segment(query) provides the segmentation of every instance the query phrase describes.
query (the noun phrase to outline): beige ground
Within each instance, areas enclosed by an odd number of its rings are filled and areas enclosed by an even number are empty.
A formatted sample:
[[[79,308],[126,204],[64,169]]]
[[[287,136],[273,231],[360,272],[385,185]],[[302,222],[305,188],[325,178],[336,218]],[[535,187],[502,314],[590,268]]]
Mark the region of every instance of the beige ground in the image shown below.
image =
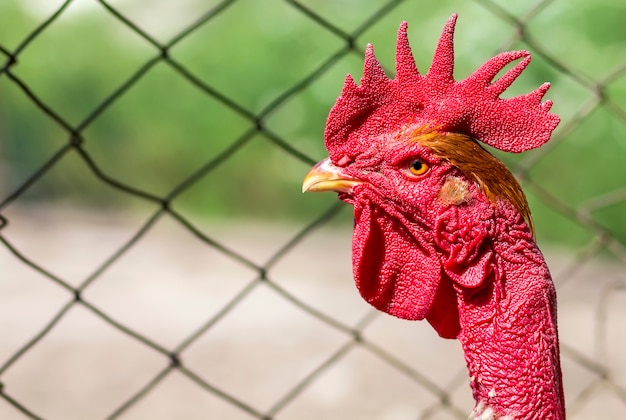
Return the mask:
[[[368,346],[354,345],[278,413],[275,419],[455,419],[472,407],[459,343],[439,339],[427,324],[406,322],[376,314],[365,329],[365,340],[410,367],[439,388],[449,391],[457,411],[442,409],[434,393],[380,357]],[[255,272],[207,246],[166,216],[88,288],[83,297],[117,322],[171,350],[220,311],[225,304],[257,277]],[[308,375],[351,340],[351,336],[315,318],[265,285],[258,283],[238,305],[182,353],[183,365],[208,383],[264,414]],[[6,394],[44,418],[61,420],[106,418],[169,364],[165,356],[118,331],[81,305],[72,306],[55,328],[0,376]],[[626,403],[618,396],[626,386],[626,289],[625,266],[594,258],[566,279],[562,273],[578,256],[549,249],[545,252],[559,287],[559,307],[564,373],[570,419],[626,419]],[[34,213],[10,208],[4,213],[11,223],[2,232],[4,238],[29,259],[73,285],[78,285],[138,230],[142,220],[122,220],[57,212]],[[311,234],[270,268],[268,277],[298,299],[351,329],[372,312],[358,297],[351,280],[350,255],[350,231],[328,227]],[[45,326],[73,296],[22,262],[0,244],[0,363],[4,363]],[[119,418],[128,419],[252,419],[245,411],[208,392],[176,370]],[[297,226],[244,225],[230,226],[198,223],[205,234],[261,265],[301,229]],[[4,400],[0,398],[0,419],[26,418]],[[607,368],[610,381],[602,381],[593,369]],[[587,360],[595,361],[598,366],[586,366]]]

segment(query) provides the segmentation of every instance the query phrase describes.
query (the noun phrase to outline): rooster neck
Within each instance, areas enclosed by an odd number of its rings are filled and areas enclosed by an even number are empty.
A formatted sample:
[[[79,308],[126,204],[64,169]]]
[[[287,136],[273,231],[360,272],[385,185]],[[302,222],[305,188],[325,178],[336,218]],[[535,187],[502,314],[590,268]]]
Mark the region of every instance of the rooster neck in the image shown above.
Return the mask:
[[[497,267],[480,290],[470,289],[457,290],[461,329],[459,339],[464,350],[470,377],[470,384],[477,404],[474,411],[476,418],[485,418],[540,419],[564,420],[565,416],[555,309],[556,299],[554,287],[548,270],[539,251],[533,243],[527,243],[522,252],[511,250],[509,245],[500,247],[495,243]]]

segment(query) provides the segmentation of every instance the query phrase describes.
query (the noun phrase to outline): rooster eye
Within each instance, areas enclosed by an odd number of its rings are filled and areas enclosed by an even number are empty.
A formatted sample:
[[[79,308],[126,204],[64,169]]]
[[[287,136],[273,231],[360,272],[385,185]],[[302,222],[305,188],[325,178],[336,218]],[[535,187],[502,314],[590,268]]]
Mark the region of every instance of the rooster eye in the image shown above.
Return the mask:
[[[411,161],[408,167],[409,172],[413,175],[416,176],[422,175],[426,173],[427,172],[429,168],[428,164],[425,163],[419,160],[416,159]]]

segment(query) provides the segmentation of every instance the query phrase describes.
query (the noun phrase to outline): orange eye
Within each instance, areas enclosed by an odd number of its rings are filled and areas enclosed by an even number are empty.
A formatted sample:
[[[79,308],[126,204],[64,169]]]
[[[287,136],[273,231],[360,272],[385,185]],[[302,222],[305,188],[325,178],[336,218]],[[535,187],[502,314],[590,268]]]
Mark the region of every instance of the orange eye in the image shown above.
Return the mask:
[[[409,172],[413,175],[417,176],[425,174],[428,170],[429,168],[428,164],[425,163],[420,160],[414,159],[416,160],[411,161],[408,167]]]

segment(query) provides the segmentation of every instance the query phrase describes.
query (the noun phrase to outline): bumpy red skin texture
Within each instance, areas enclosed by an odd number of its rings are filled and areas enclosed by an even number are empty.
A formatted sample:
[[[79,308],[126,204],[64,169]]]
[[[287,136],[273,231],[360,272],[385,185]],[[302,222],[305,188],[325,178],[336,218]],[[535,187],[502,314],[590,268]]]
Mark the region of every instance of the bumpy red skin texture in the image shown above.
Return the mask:
[[[344,174],[365,181],[349,194],[340,194],[340,198],[354,206],[353,268],[356,285],[363,298],[378,309],[400,318],[414,320],[427,319],[442,337],[459,339],[463,346],[471,379],[471,385],[477,405],[488,406],[499,416],[509,415],[516,419],[565,419],[556,320],[556,298],[549,272],[525,222],[514,206],[505,200],[489,201],[481,189],[456,168],[435,156],[418,142],[408,139],[400,132],[371,140],[351,162],[342,164]],[[439,197],[442,187],[451,177],[464,182],[467,187],[467,198],[458,204],[447,203]],[[429,165],[429,171],[421,177],[412,178],[404,168],[414,157]]]
[[[380,195],[382,190],[394,189],[393,180],[377,181],[377,188],[367,185],[356,188],[354,194],[341,198],[355,205],[355,228],[353,244],[353,262],[356,284],[363,297],[375,307],[392,315],[408,319],[427,319],[442,337],[459,339],[463,347],[470,376],[471,386],[477,406],[489,407],[499,416],[510,416],[515,419],[565,419],[556,318],[556,295],[548,269],[522,217],[510,203],[501,201],[494,207],[476,187],[471,185],[472,199],[460,205],[442,206],[433,201],[430,207],[414,209],[415,217],[405,212],[400,202],[391,201]],[[445,175],[462,176],[451,167],[435,168]]]
[[[353,265],[356,284],[362,296],[375,307],[400,318],[416,320],[424,319],[439,296],[440,271],[432,269],[440,266],[440,256],[434,245],[433,230],[438,207],[433,205],[415,205],[419,203],[436,203],[438,193],[447,176],[454,173],[454,169],[448,165],[440,165],[440,160],[433,157],[417,143],[382,137],[379,141],[372,141],[356,160],[342,168],[347,175],[367,181],[364,185],[355,187],[352,194],[339,196],[355,206],[355,226],[353,242]],[[430,174],[417,184],[410,180],[398,169],[406,160],[417,155],[431,166]]]
[[[508,415],[516,419],[565,419],[556,318],[556,295],[549,271],[539,250],[536,246],[527,227],[519,213],[509,203],[499,202],[492,214],[492,232],[471,228],[478,236],[471,235],[461,238],[459,227],[472,225],[476,218],[459,217],[448,220],[439,237],[447,236],[463,248],[479,242],[483,255],[468,255],[470,266],[481,259],[489,259],[487,270],[476,270],[482,274],[472,279],[480,285],[472,289],[454,281],[461,329],[458,337],[464,349],[475,400],[492,409],[500,416]],[[451,254],[443,250],[444,259]],[[456,217],[463,212],[454,211]]]

